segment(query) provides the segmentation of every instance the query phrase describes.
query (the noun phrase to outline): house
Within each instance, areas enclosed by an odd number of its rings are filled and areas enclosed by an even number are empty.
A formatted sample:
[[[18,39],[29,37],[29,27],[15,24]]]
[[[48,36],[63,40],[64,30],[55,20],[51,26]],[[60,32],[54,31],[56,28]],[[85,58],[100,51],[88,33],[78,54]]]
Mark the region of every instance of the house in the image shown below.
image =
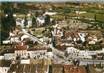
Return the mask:
[[[88,38],[89,40],[88,44],[96,44],[96,43],[98,40],[96,36],[90,36]]]
[[[32,26],[32,18],[28,18],[28,22],[26,23],[29,24],[25,27],[29,27],[28,28]]]
[[[9,33],[9,38],[8,39],[3,41],[3,44],[8,44],[19,43],[20,41],[19,36],[17,36],[17,33],[20,31],[18,30],[14,30],[14,31]]]
[[[78,33],[79,36],[81,41],[84,42],[86,41],[85,36],[86,38],[86,34],[84,33]]]
[[[73,65],[65,65],[63,66],[64,68],[64,73],[86,73],[86,70],[84,66],[79,66],[77,67]]]
[[[28,57],[32,59],[40,59],[47,58],[47,50],[45,49],[38,49],[32,48],[34,49],[28,49],[26,54],[27,54]]]
[[[49,58],[53,58],[53,54],[50,50],[50,52],[47,52],[48,59]]]
[[[30,64],[30,59],[25,59],[27,60],[22,60],[21,59],[20,64]]]
[[[45,12],[44,15],[52,15],[50,16],[55,15],[58,13],[56,12]]]
[[[27,35],[22,35],[21,37],[21,41],[24,41],[22,40],[26,39],[30,37]]]
[[[53,25],[54,30],[52,31],[52,35],[57,37],[61,37],[64,36],[63,32],[61,28],[61,26],[60,28],[58,24],[57,23],[54,27]]]
[[[45,22],[45,20],[44,16],[40,16],[38,17],[37,17],[36,21],[38,25],[36,26],[43,26]]]
[[[25,19],[24,18],[22,19],[20,24],[23,29],[24,27]]]
[[[28,46],[24,44],[26,43],[22,42],[20,43],[19,43],[15,46],[14,50],[15,48],[15,52],[14,52],[16,57],[18,57],[18,56],[26,58],[27,56],[26,52],[27,54],[27,50]]]
[[[78,54],[80,58],[83,58],[92,59],[92,55],[89,54],[88,51],[80,50],[79,54]]]
[[[33,47],[29,48],[28,49],[28,45],[24,45],[26,44],[23,42],[21,44],[20,42],[17,46],[16,44],[15,51],[16,52],[14,52],[16,57],[18,57],[18,56],[22,59],[30,59],[28,58],[35,59],[39,59],[48,58],[47,52],[48,54],[47,49],[48,48],[43,46],[37,45]]]
[[[7,60],[11,60],[16,59],[16,57],[14,53],[8,53],[4,54],[4,59]]]
[[[11,61],[9,60],[0,60],[0,73],[8,73],[8,71],[10,68]]]
[[[9,40],[5,40],[4,39],[3,44],[10,44],[12,42]]]
[[[20,41],[19,37],[11,37],[10,39],[10,43],[19,43]]]
[[[8,73],[8,71],[10,67],[0,67],[0,73]]]
[[[71,57],[75,58],[73,57],[78,58],[86,58],[91,59],[92,57],[91,53],[90,55],[88,51],[83,50],[79,50],[73,47],[68,47],[66,50],[66,51],[70,56],[71,54]]]
[[[16,21],[16,25],[19,26],[17,25],[23,26],[21,25],[22,19],[21,18],[17,18]]]
[[[4,58],[4,56],[0,56],[0,60],[3,60]]]
[[[66,49],[67,53],[72,53],[79,52],[79,50],[73,47],[69,47]]]
[[[81,14],[88,13],[86,11],[76,11],[76,14]]]

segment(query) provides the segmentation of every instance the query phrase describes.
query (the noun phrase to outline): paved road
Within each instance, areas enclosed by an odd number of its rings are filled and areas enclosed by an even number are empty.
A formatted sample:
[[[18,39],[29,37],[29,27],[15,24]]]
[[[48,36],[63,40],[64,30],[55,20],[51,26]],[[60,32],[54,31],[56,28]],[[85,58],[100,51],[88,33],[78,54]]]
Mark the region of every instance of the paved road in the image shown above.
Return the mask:
[[[104,60],[81,60],[80,63],[80,65],[84,65],[91,64],[103,64],[104,66]]]
[[[40,44],[44,44],[45,43],[41,41],[36,37],[28,33],[29,32],[25,29],[22,29],[23,33],[29,36],[31,40],[36,41]]]

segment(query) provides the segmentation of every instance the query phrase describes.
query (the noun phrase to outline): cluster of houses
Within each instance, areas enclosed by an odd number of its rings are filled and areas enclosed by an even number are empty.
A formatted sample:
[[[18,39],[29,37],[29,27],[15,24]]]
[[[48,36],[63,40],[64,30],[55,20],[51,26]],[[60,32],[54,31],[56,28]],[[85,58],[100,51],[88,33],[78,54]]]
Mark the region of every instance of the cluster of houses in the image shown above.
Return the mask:
[[[15,61],[19,60],[20,62],[20,64],[30,64],[37,61],[34,60],[39,60],[46,59],[48,63],[50,60],[50,63],[53,56],[53,53],[51,51],[47,51],[48,48],[43,45],[41,45],[35,42],[31,44],[34,44],[34,46],[30,48],[29,44],[27,44],[27,41],[28,39],[31,40],[29,35],[24,34],[23,31],[20,30],[16,28],[16,29],[9,33],[9,35],[10,35],[8,39],[3,41],[3,44],[8,44],[6,45],[11,44],[10,47],[11,45],[10,49],[7,49],[6,52],[1,55],[0,56],[0,61],[1,61],[5,60],[3,61],[10,61],[9,66],[2,65],[4,66],[1,65],[2,63],[3,62],[0,62],[0,71],[1,71],[0,73],[8,73],[8,71],[11,67],[11,65],[16,63]],[[4,64],[5,64],[7,63],[3,63]],[[13,51],[10,51],[11,50]]]
[[[69,47],[65,50],[68,55],[67,56],[70,60],[70,58],[73,59],[94,59],[93,56],[96,56],[95,60],[96,59],[97,59],[98,56],[99,58],[98,54],[103,54],[104,52],[104,48],[101,50],[92,51],[84,50],[79,50],[73,47]],[[103,55],[100,55],[100,56],[99,60],[101,57],[102,61],[104,59]]]
[[[9,32],[9,36],[8,39],[3,41],[3,44],[9,44],[18,43],[22,41],[23,41],[24,38],[26,38],[30,37],[24,34],[23,33],[22,31],[17,28],[14,30]]]
[[[9,50],[9,49],[2,55],[0,55],[0,61],[7,60],[5,61],[10,61],[10,63],[9,67],[3,66],[0,67],[0,71],[1,71],[0,73],[7,73],[10,68],[12,64],[16,64],[15,60],[16,61],[20,60],[20,64],[29,64],[33,63],[34,60],[37,60],[46,59],[50,61],[54,58],[53,55],[54,57],[52,50],[50,51],[46,51],[50,48],[45,46],[43,45],[39,45],[42,47],[38,47],[36,44],[37,41],[35,42],[30,39],[32,38],[33,40],[37,38],[33,38],[33,37],[23,33],[26,31],[21,31],[21,30],[16,28],[16,29],[12,31],[9,33],[9,37],[8,40],[4,40],[3,43],[4,44],[12,44],[13,48],[12,46],[12,52],[8,52]],[[102,41],[102,40],[97,37],[97,36],[93,34],[93,35],[86,31],[77,30],[73,30],[67,31],[61,27],[59,26],[61,25],[57,24],[53,26],[53,30],[51,32],[52,36],[51,40],[49,44],[47,42],[47,46],[50,44],[52,44],[52,47],[54,47],[60,50],[64,50],[65,56],[70,59],[74,59],[78,58],[77,59],[81,58],[82,59],[86,58],[88,59],[92,59],[92,56],[95,55],[102,53],[104,53],[104,49],[95,51],[81,50],[79,50],[75,47],[78,46],[84,46],[86,47],[88,45],[96,45],[97,42]],[[36,22],[37,26],[42,26],[47,22],[49,21],[50,25],[53,22],[53,21],[54,20],[49,17],[48,21],[46,21],[46,17],[48,17],[48,15],[53,15],[58,14],[55,12],[46,12],[42,15],[38,15],[40,16],[36,17]],[[16,19],[16,23],[17,27],[19,25],[23,28],[28,27],[28,28],[32,26],[33,26],[33,21],[31,16],[33,15],[29,14],[28,13],[28,18],[22,18],[24,19],[18,18]],[[28,39],[33,42],[32,45],[33,47],[34,45],[37,47],[33,48],[35,47],[30,48],[29,44],[27,44]],[[50,40],[50,38],[46,38],[46,37],[42,39],[43,41]],[[14,73],[16,72],[11,72]],[[44,40],[45,38],[46,40]],[[67,69],[66,72],[67,73]],[[41,39],[40,40],[41,42]],[[63,47],[64,46],[66,47]]]
[[[29,35],[24,34],[23,32],[16,29],[12,32],[10,32],[10,36],[8,40],[4,40],[3,43],[3,44],[7,45],[5,44],[10,44],[13,46],[10,48],[14,48],[11,50],[15,50],[14,51],[13,53],[8,53],[4,54],[4,59],[8,60],[15,59],[16,59],[16,57],[20,56],[20,57],[25,59],[26,58],[32,58],[36,59],[39,58],[37,59],[42,58],[48,58],[49,52],[47,52],[48,47],[44,46],[45,45],[39,44],[36,40],[35,42],[31,40]],[[33,47],[29,47],[31,46],[28,44],[32,44]]]
[[[11,49],[7,49],[5,53],[1,55],[0,56],[0,61],[10,61],[9,66],[2,65],[4,66],[1,65],[3,64],[7,64],[3,62],[4,63],[0,62],[0,70],[1,72],[0,73],[9,73],[7,72],[11,69],[12,65],[18,64],[16,63],[19,62],[19,64],[24,65],[36,64],[44,62],[42,61],[44,60],[47,62],[44,64],[48,64],[46,63],[50,64],[51,62],[52,56],[53,58],[53,53],[51,51],[47,51],[48,48],[41,45],[40,46],[40,47],[36,45],[36,47],[30,48],[28,46],[25,42],[20,42],[14,45],[16,46],[10,48],[13,48]],[[14,73],[14,72],[15,71],[11,72]],[[11,50],[13,51],[8,51]]]
[[[95,55],[99,54],[100,53],[104,53],[103,47],[100,47],[102,48],[95,50],[97,51],[92,50],[94,51],[88,51],[87,47],[85,50],[79,50],[81,46],[81,48],[85,47],[83,48],[90,46],[91,45],[95,45],[99,42],[104,40],[97,37],[98,35],[95,34],[97,33],[87,31],[86,29],[86,31],[82,30],[69,30],[71,31],[67,30],[66,31],[57,24],[56,24],[53,29],[52,32],[52,42],[54,47],[60,50],[65,51],[66,50],[68,54],[68,57],[71,58],[85,58],[92,59],[92,56]],[[100,44],[101,46],[101,43]]]
[[[16,25],[19,25],[23,28],[27,27],[28,28],[33,26],[37,26],[35,27],[40,26],[51,24],[55,21],[51,18],[49,17],[58,13],[54,12],[46,12],[37,16],[30,14],[32,13],[28,14],[27,15],[27,16],[21,18],[17,17],[19,18],[16,18]],[[48,22],[48,23],[47,24],[47,22]]]
[[[65,30],[59,26],[58,24],[56,24],[53,29],[52,34],[53,37],[55,37],[56,40],[59,41],[59,43],[65,42],[64,43],[68,43],[69,42],[69,45],[70,43],[74,43],[74,44],[82,44],[86,42],[87,44],[96,44],[97,42],[103,41],[103,39],[101,39],[102,38],[101,35],[99,35],[100,36],[100,38],[99,37],[97,37],[98,35],[95,32],[93,32],[93,30],[90,32],[86,30],[84,31],[84,30],[78,30],[76,29],[76,30],[74,30],[72,29],[72,30]],[[99,34],[100,34],[100,33]]]

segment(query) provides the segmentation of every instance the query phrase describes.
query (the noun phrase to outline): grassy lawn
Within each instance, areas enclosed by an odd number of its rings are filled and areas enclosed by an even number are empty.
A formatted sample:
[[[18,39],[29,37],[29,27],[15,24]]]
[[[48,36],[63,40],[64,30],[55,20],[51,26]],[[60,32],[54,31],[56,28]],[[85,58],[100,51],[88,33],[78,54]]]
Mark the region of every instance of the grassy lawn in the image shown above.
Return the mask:
[[[94,18],[94,14],[92,13],[83,13],[85,14],[80,14],[79,17],[91,18],[93,19]]]
[[[104,14],[97,14],[96,16],[98,21],[100,21],[104,22]]]
[[[60,15],[56,15],[52,16],[53,19],[58,20],[64,19],[64,17],[61,13]]]
[[[35,35],[35,36],[39,37],[43,36],[42,31],[46,29],[43,27],[39,27],[41,28],[35,28],[35,32],[34,30],[33,35]]]
[[[78,16],[83,17],[84,16],[86,18],[90,18],[94,19],[95,15],[95,13],[83,13],[85,14],[81,14]],[[104,22],[104,14],[96,14],[96,20]]]

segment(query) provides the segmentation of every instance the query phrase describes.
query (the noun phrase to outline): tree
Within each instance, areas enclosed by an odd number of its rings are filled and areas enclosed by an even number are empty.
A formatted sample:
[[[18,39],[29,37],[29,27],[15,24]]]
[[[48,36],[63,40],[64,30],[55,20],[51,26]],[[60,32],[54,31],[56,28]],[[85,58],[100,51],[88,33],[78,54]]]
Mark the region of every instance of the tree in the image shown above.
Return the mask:
[[[33,27],[36,26],[36,17],[34,15],[32,18],[32,25]]]
[[[49,72],[47,73],[52,73],[52,65],[49,65]]]
[[[97,20],[96,15],[95,13],[94,16],[95,22]]]
[[[50,16],[49,15],[45,15],[45,25],[48,25],[50,22]]]
[[[2,3],[1,10],[3,11],[2,15],[3,14],[1,18],[1,32],[0,30],[1,36],[1,41],[2,41],[9,37],[9,32],[13,30],[16,26],[15,18],[13,16],[13,4],[11,3]]]

